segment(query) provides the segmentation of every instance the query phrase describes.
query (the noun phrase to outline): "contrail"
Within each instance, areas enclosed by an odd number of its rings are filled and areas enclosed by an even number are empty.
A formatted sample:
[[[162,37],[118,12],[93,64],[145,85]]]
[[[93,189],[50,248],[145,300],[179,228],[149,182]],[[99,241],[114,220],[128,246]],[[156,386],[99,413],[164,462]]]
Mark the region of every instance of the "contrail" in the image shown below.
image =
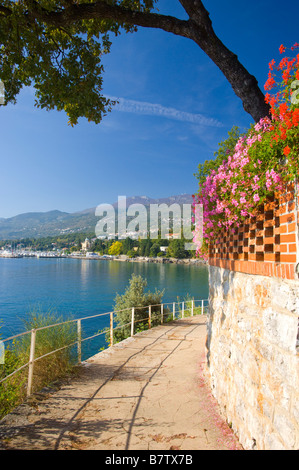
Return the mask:
[[[169,107],[165,107],[159,104],[154,104],[146,102],[132,100],[121,98],[109,97],[110,99],[118,102],[115,106],[115,110],[129,113],[147,115],[158,116],[179,121],[192,123],[198,125],[214,127],[223,127],[222,123],[215,119],[207,117],[203,115],[199,114],[190,113],[178,110],[174,108]]]

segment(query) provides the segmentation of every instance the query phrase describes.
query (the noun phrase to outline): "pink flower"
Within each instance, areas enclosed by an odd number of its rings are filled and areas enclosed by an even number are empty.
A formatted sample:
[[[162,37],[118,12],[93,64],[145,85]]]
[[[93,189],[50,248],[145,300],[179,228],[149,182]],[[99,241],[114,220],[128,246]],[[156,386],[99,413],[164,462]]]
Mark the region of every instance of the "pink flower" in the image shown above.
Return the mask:
[[[259,195],[256,193],[255,193],[253,197],[254,202],[258,202],[260,199]]]

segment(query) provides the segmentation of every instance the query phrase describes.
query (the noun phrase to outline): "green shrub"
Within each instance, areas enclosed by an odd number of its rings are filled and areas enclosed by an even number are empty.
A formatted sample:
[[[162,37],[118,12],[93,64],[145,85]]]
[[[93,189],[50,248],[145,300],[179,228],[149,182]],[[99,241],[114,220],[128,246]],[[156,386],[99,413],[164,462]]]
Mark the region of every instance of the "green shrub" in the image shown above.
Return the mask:
[[[181,318],[182,314],[182,302],[184,302],[184,317],[187,317],[192,315],[192,300],[193,302],[195,298],[190,296],[190,294],[187,294],[185,298],[184,297],[182,301],[178,296],[178,305],[179,315]],[[201,306],[195,306],[195,302],[194,301],[193,309],[193,315],[199,315],[204,313]]]
[[[164,291],[158,291],[156,288],[155,292],[145,292],[144,290],[147,285],[147,281],[141,277],[143,276],[133,274],[129,281],[129,285],[126,289],[123,295],[116,294],[114,308],[116,325],[115,328],[119,328],[114,331],[114,342],[118,342],[130,336],[131,332],[131,324],[132,308],[135,307],[134,318],[135,327],[134,328],[134,333],[148,328],[148,317],[149,315],[148,306],[152,304],[151,315],[151,326],[155,326],[161,323],[161,305]],[[167,317],[169,311],[165,308],[163,314]]]
[[[77,360],[76,351],[75,346],[63,347],[75,343],[77,339],[76,322],[71,322],[36,331],[35,360],[40,357],[57,349],[65,348],[34,362],[33,393],[41,389],[41,388],[62,377],[69,373],[72,369]],[[26,395],[26,388],[28,373],[28,366],[27,366],[0,384],[0,418],[2,417],[23,401]],[[31,334],[26,334],[5,347],[4,364],[0,366],[0,380],[6,377],[29,361]],[[60,323],[66,320],[55,312],[51,311],[44,313],[38,310],[28,314],[24,322],[26,331]]]

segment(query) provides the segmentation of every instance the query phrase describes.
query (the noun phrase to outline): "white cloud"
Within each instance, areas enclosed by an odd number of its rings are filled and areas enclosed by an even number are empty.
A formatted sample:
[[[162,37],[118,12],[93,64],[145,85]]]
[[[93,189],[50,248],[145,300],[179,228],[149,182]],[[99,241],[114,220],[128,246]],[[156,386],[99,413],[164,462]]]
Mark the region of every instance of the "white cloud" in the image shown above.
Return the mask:
[[[157,116],[189,123],[204,126],[216,127],[218,128],[223,127],[223,124],[216,119],[207,117],[201,114],[197,114],[181,111],[174,108],[169,107],[165,107],[159,104],[154,104],[146,102],[131,100],[120,98],[109,97],[110,99],[119,101],[118,104],[113,108],[117,111],[138,114],[146,115]]]

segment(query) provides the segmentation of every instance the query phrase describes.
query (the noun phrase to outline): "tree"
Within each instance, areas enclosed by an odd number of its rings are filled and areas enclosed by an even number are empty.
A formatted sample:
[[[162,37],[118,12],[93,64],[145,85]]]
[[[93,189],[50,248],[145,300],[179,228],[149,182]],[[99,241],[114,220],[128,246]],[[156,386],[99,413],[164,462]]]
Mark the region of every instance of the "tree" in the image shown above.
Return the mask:
[[[223,73],[231,85],[235,93],[242,101],[244,109],[257,121],[270,113],[270,107],[266,102],[255,77],[249,73],[239,61],[237,56],[225,46],[215,33],[209,14],[200,0],[179,0],[188,16],[187,20],[160,14],[155,9],[156,0],[87,0],[25,0],[17,2],[13,0],[0,0],[0,42],[1,46],[0,75],[5,84],[5,103],[14,102],[23,85],[32,85],[36,88],[37,106],[48,109],[64,110],[67,114],[71,125],[76,124],[79,117],[85,117],[89,120],[99,123],[104,115],[111,110],[114,102],[102,95],[102,79],[103,67],[101,63],[101,56],[110,51],[111,43],[109,33],[119,34],[121,30],[128,32],[135,32],[138,26],[149,28],[157,28],[194,41],[211,59]]]
[[[187,253],[184,246],[184,240],[180,239],[174,239],[170,241],[169,246],[167,252],[170,257],[177,258],[186,258],[187,254]]]
[[[145,239],[141,239],[139,242],[139,255],[142,256],[149,257],[150,255],[150,251],[152,243],[151,239],[149,238]]]
[[[157,257],[157,256],[160,251],[160,245],[158,243],[154,243],[151,247],[150,252],[150,256],[153,257]]]
[[[158,291],[156,288],[155,292],[145,292],[145,288],[147,285],[147,281],[139,275],[132,274],[132,276],[129,281],[129,284],[123,295],[116,294],[114,308],[116,325],[118,329],[114,329],[114,337],[116,341],[120,341],[126,337],[129,336],[131,327],[130,325],[132,313],[132,308],[135,307],[134,318],[134,322],[136,322],[136,329],[145,329],[148,325],[148,306],[152,305],[151,314],[152,312],[151,323],[153,327],[161,322],[161,304],[164,291]],[[164,314],[169,314],[169,309],[164,309]]]
[[[108,251],[109,255],[113,255],[116,256],[120,255],[120,254],[122,250],[122,243],[118,241],[115,241],[110,247]]]
[[[122,242],[122,251],[125,255],[126,254],[131,251],[132,251],[134,246],[134,242],[131,238],[127,237]]]

